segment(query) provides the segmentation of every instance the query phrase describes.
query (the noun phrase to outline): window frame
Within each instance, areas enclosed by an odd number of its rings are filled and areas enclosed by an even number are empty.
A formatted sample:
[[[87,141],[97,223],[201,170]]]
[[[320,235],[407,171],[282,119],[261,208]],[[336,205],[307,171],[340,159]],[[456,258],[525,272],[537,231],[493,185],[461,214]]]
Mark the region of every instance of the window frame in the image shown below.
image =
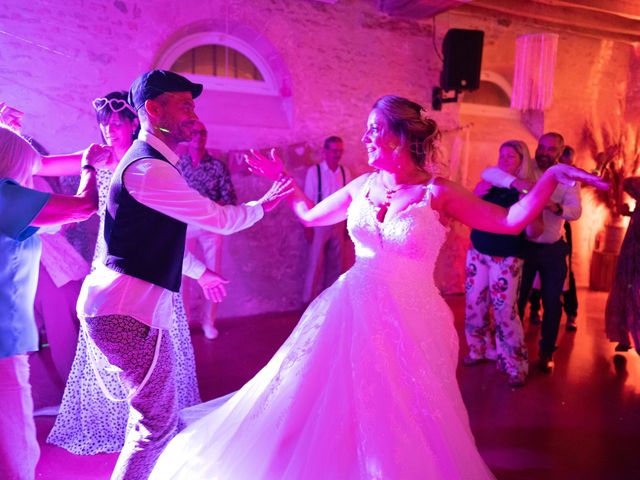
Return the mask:
[[[160,58],[158,64],[160,68],[170,69],[180,56],[197,47],[211,45],[221,45],[235,50],[246,56],[254,65],[263,77],[263,81],[230,78],[188,73],[181,73],[193,81],[202,84],[206,90],[257,94],[279,96],[280,94],[276,85],[275,77],[268,64],[253,47],[239,38],[220,32],[205,32],[186,36],[172,44]]]

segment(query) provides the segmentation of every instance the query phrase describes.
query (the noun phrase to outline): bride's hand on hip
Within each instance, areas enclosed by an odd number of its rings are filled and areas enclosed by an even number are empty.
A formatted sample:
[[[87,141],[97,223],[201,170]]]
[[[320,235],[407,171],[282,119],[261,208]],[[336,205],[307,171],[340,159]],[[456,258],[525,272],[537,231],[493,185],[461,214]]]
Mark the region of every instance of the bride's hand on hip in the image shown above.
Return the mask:
[[[251,172],[257,175],[267,178],[272,181],[278,180],[284,172],[284,166],[282,161],[276,153],[275,148],[270,150],[270,159],[259,152],[253,149],[250,150],[250,154],[245,156],[245,161],[248,165]]]
[[[605,181],[600,177],[589,173],[579,168],[563,164],[556,164],[548,169],[549,174],[553,174],[558,183],[565,184],[573,186],[577,182],[592,186],[598,189],[605,190],[609,189],[609,183]]]

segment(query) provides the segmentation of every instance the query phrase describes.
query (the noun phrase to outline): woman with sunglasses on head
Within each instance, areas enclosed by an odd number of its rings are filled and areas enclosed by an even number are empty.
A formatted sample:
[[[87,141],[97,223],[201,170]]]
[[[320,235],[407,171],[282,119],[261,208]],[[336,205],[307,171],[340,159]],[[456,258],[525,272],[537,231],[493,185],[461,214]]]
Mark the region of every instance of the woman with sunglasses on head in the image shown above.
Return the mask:
[[[103,355],[99,350],[90,346],[81,330],[79,336],[75,359],[67,382],[59,414],[47,441],[74,453],[85,455],[120,451],[124,443],[129,412],[128,402],[118,400],[125,398],[117,373],[100,370],[94,371]],[[100,227],[94,255],[94,262],[98,261],[104,253],[105,246],[103,238],[106,202],[111,178],[116,166],[132,144],[140,127],[135,110],[127,103],[127,92],[115,91],[92,101],[101,133],[112,153],[109,169],[98,169],[99,207]],[[175,352],[177,364],[176,375],[178,404],[181,409],[201,402],[195,372],[195,362],[186,315],[181,296],[178,292],[173,298],[173,310],[174,320],[169,334]]]

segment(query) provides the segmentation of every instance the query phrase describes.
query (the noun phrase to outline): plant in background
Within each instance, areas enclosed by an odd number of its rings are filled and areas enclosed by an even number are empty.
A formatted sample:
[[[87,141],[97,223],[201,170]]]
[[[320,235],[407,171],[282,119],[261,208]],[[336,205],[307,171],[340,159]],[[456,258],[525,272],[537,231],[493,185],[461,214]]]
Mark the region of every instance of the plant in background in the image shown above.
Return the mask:
[[[620,122],[616,125],[604,124],[598,128],[591,123],[586,123],[583,129],[582,144],[588,148],[595,163],[594,173],[599,175],[610,184],[609,190],[593,190],[593,195],[597,202],[605,206],[609,213],[611,221],[615,223],[620,220],[624,206],[624,192],[623,185],[624,179],[637,174],[640,166],[640,128],[636,125]]]

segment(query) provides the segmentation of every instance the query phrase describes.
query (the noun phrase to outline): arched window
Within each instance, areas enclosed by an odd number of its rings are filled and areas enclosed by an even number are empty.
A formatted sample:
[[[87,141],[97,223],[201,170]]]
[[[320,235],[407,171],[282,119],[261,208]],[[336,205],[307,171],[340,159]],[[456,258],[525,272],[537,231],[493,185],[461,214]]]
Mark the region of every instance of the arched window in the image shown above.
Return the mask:
[[[175,71],[204,86],[203,92],[196,102],[197,114],[210,131],[208,147],[221,150],[239,149],[271,142],[279,132],[285,137],[291,128],[293,115],[291,77],[283,58],[264,36],[245,25],[230,21],[220,22],[212,20],[202,24],[188,26],[165,49],[157,61],[158,68]]]
[[[184,74],[193,74],[244,80],[263,81],[265,80],[256,65],[245,55],[238,51],[225,45],[212,44],[195,47],[182,54],[173,64],[169,70]]]
[[[204,89],[277,95],[278,91],[274,75],[262,56],[250,45],[241,39],[224,33],[214,32],[206,32],[188,35],[172,45],[162,56],[159,63],[162,67],[185,75],[195,81],[204,85]]]
[[[479,89],[473,91],[465,92],[463,101],[467,103],[505,108],[510,108],[510,99],[507,93],[498,85],[492,82],[481,79]]]
[[[510,109],[510,100],[512,88],[509,82],[504,77],[494,72],[482,70],[479,89],[463,93],[461,101],[460,115],[475,115],[516,119],[520,119],[520,112]]]

